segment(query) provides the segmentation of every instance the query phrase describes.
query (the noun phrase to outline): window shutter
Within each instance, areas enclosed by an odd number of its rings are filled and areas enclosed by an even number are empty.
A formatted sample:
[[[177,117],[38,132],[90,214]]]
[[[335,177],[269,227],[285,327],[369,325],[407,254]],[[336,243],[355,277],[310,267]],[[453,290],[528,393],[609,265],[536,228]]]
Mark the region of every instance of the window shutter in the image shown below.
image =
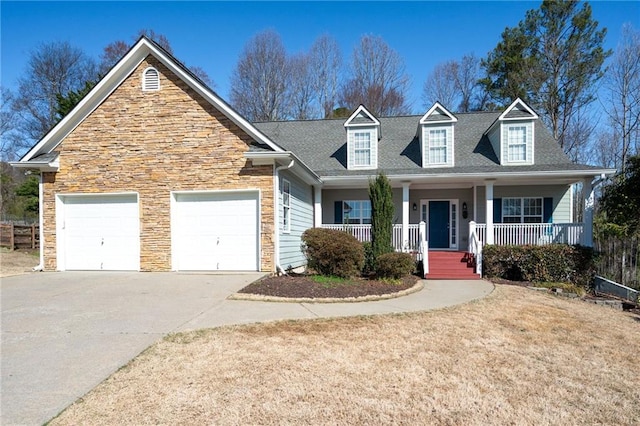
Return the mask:
[[[337,224],[342,224],[343,220],[343,212],[342,208],[343,202],[341,201],[335,201],[334,206],[334,223]]]
[[[545,197],[543,201],[543,223],[552,223],[553,203],[553,198],[549,197]]]
[[[494,205],[493,206],[493,222],[496,223],[501,223],[502,217],[502,199],[500,198],[495,198],[493,201]]]

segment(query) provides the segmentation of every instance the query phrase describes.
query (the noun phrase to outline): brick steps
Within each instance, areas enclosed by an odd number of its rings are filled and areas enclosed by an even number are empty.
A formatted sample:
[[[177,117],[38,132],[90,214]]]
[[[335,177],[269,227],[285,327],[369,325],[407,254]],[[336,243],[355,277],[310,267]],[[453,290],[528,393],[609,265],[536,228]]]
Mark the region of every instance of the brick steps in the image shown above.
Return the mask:
[[[426,279],[451,280],[463,279],[466,280],[477,280],[481,277],[474,272],[473,261],[466,252],[448,251],[429,251],[429,272]]]

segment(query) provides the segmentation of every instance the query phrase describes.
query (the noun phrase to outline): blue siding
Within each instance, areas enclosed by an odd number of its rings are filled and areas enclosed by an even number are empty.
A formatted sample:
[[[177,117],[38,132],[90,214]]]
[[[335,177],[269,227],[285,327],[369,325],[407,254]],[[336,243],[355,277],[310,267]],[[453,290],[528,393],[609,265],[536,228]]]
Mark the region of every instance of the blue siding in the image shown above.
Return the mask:
[[[312,187],[306,184],[291,173],[286,171],[280,171],[280,182],[278,210],[280,250],[279,251],[279,264],[285,269],[289,267],[295,268],[306,265],[306,259],[301,250],[301,235],[305,230],[313,227],[313,202]],[[283,232],[282,188],[284,179],[288,180],[290,184],[291,225],[290,232]]]

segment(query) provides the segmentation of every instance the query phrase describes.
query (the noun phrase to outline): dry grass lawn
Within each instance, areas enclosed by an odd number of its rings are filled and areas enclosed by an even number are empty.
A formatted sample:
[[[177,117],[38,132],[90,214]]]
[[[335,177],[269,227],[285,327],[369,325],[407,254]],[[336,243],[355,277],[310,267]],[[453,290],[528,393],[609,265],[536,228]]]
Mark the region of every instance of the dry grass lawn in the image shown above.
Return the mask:
[[[232,327],[173,335],[156,344],[72,406],[51,423],[57,425],[100,424],[409,424],[476,425],[604,424],[615,425],[638,424],[640,417],[640,320],[635,316],[579,301],[568,300],[517,287],[500,286],[486,299],[449,309],[417,314],[309,321],[284,322],[261,325]]]
[[[39,262],[39,252],[35,250],[12,251],[4,247],[0,247],[0,277],[5,277],[27,273],[31,272],[33,267],[37,266]]]

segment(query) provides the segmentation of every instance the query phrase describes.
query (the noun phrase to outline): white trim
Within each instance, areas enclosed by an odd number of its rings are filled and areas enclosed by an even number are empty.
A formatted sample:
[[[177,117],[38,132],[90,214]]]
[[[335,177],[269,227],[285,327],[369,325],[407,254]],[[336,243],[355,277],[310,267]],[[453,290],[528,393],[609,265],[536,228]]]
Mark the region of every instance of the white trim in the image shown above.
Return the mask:
[[[349,117],[344,123],[344,127],[348,127],[373,126],[380,126],[380,122],[372,113],[367,110],[365,106],[361,104]],[[351,123],[351,121],[355,119],[361,112],[368,116],[373,122],[367,123]]]
[[[314,227],[321,227],[322,223],[322,187],[319,185],[314,185],[313,190],[314,188]]]
[[[155,47],[153,43],[142,37],[129,51],[88,94],[80,101],[78,105],[25,154],[19,162],[23,164],[39,154],[51,152],[90,114],[101,105],[103,101],[121,85],[148,55],[152,55],[216,108],[259,143],[266,145],[278,153],[284,151],[238,113],[212,91],[183,70],[182,66],[177,64],[174,59]]]
[[[509,120],[535,120],[539,118],[535,111],[531,108],[523,101],[519,98],[518,98],[510,104],[504,112],[500,115],[498,119],[502,121]],[[519,117],[507,118],[506,116],[518,105],[522,106],[525,111],[531,114],[531,117]]]
[[[102,192],[98,193],[61,193],[55,194],[55,201],[56,241],[56,270],[65,272],[66,268],[65,211],[65,199],[76,198],[107,197],[130,196],[135,196],[136,203],[138,207],[138,237],[137,241],[138,261],[138,272],[140,269],[140,260],[141,248],[140,239],[141,235],[140,212],[140,197],[138,192]],[[43,240],[40,241],[41,247],[43,246]]]
[[[427,183],[433,181],[438,182],[444,179],[449,179],[451,183],[461,181],[468,182],[470,188],[474,180],[475,181],[483,182],[488,176],[495,180],[506,178],[507,182],[501,182],[501,185],[518,184],[513,182],[513,179],[525,179],[525,180],[542,178],[546,180],[557,179],[575,179],[576,182],[587,177],[596,177],[602,174],[608,175],[612,175],[616,173],[616,169],[595,169],[591,171],[584,170],[572,171],[564,170],[538,171],[499,172],[483,173],[431,173],[427,175],[421,174],[407,174],[387,175],[389,180],[398,181],[409,180],[413,183]],[[345,175],[340,176],[329,176],[321,177],[325,187],[329,187],[333,184],[345,183],[346,184],[367,184],[370,176],[362,175],[355,176]],[[537,182],[540,183],[549,183],[547,182]]]
[[[57,172],[59,169],[59,153],[53,160],[49,161],[40,161],[20,162],[22,161],[14,162],[9,162],[10,165],[15,168],[32,169],[36,169],[42,172]]]
[[[38,192],[39,198],[38,202],[39,206],[39,257],[40,261],[38,266],[40,271],[45,269],[44,258],[45,236],[44,229],[44,177],[41,171],[39,179],[39,185]]]
[[[322,183],[320,177],[303,162],[293,153],[289,151],[275,152],[254,152],[248,151],[244,153],[244,157],[252,161],[252,165],[273,165],[275,161],[280,159],[289,160],[294,160],[295,162],[294,168],[299,176],[302,178],[305,183],[312,185]]]
[[[501,124],[506,121],[511,121],[520,120],[525,121],[530,120],[532,123],[539,118],[537,114],[523,101],[519,98],[518,98],[496,119],[483,134],[488,135],[495,128],[497,124]],[[531,113],[531,117],[518,117],[506,118],[506,116],[516,105],[520,105],[527,111]],[[502,134],[501,137],[502,140]]]
[[[178,196],[183,195],[217,195],[245,193],[252,194],[257,194],[256,200],[257,204],[257,222],[256,226],[257,240],[256,266],[258,271],[262,271],[262,231],[263,227],[262,220],[262,191],[258,188],[245,188],[243,189],[202,190],[178,190],[169,192],[170,202],[170,213],[171,259],[171,271],[179,271],[179,260],[177,254],[178,247],[177,224],[177,210]]]
[[[438,102],[436,102],[422,117],[419,122],[419,124],[424,125],[435,124],[450,123],[454,123],[458,121],[456,117],[446,108]],[[450,118],[446,120],[428,121],[426,119],[434,113],[438,109],[446,116]]]

